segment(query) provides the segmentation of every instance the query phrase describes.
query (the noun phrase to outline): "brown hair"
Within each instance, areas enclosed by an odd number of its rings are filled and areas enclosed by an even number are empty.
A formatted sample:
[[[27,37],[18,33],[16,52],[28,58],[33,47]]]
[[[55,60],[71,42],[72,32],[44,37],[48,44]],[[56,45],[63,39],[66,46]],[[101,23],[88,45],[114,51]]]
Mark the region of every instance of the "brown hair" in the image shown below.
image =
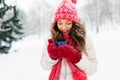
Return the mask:
[[[85,27],[84,23],[80,22],[78,23],[74,23],[73,21],[72,25],[73,23],[71,30],[69,34],[71,38],[78,46],[79,50],[85,52],[86,56],[87,55],[86,50],[86,45],[85,47],[86,42],[85,44],[85,38],[86,34]],[[63,36],[62,32],[58,29],[57,22],[55,23],[53,23],[51,28],[51,32],[52,38],[55,42],[59,41],[64,40],[63,37]]]

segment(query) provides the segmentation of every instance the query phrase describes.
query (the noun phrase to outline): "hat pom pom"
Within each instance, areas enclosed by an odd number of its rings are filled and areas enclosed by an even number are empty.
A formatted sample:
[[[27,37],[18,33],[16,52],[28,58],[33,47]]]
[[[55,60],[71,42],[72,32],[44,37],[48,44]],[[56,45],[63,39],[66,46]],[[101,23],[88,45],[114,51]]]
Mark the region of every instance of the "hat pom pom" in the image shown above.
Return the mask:
[[[75,5],[77,2],[77,0],[72,0],[72,1]]]

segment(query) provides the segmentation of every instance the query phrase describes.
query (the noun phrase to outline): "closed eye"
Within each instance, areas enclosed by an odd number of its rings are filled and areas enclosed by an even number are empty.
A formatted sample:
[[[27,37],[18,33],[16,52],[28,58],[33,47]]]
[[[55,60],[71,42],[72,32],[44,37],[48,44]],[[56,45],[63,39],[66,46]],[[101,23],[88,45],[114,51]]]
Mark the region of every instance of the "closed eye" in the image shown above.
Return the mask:
[[[69,22],[71,23],[67,23],[67,25],[71,25],[73,23]]]
[[[58,25],[62,25],[62,23],[58,23]]]

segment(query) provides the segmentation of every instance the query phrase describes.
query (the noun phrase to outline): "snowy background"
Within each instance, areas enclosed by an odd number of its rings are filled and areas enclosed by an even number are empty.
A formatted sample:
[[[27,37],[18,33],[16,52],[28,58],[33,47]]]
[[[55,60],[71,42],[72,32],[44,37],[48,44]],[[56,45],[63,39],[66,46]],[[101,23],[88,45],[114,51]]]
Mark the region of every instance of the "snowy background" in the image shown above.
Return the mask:
[[[49,71],[46,71],[42,69],[40,65],[40,61],[42,54],[43,45],[44,45],[47,33],[48,33],[50,24],[52,20],[52,17],[54,14],[55,9],[58,4],[55,3],[60,3],[61,0],[50,0],[49,2],[46,0],[5,0],[9,3],[13,5],[16,4],[21,11],[22,20],[24,25],[24,29],[26,37],[25,37],[21,40],[13,43],[13,45],[9,53],[10,54],[0,54],[0,80],[48,80]],[[120,36],[119,38],[120,31],[119,24],[118,24],[120,16],[117,17],[113,15],[112,17],[113,19],[113,23],[110,23],[110,20],[108,20],[108,23],[104,23],[104,25],[100,23],[99,24],[100,28],[101,26],[99,33],[96,33],[96,27],[95,29],[90,27],[88,27],[91,31],[91,33],[95,46],[97,52],[98,66],[98,70],[95,75],[89,77],[89,80],[119,80],[120,78],[119,73],[120,75],[120,65],[119,60],[120,60],[119,56],[120,50]],[[92,3],[93,0],[89,1],[90,0],[78,0],[77,8],[82,10],[82,9],[86,8],[84,6],[90,3]],[[87,26],[92,26],[88,20],[87,21],[86,16],[82,16],[83,20],[86,22]],[[120,0],[114,0],[114,2],[113,5],[117,4],[117,2],[120,2]],[[98,26],[98,23],[94,25],[94,26]],[[83,15],[82,11],[80,15]],[[112,0],[109,0],[109,1],[113,2]],[[107,17],[108,18],[110,15]],[[97,1],[99,0],[95,0]]]

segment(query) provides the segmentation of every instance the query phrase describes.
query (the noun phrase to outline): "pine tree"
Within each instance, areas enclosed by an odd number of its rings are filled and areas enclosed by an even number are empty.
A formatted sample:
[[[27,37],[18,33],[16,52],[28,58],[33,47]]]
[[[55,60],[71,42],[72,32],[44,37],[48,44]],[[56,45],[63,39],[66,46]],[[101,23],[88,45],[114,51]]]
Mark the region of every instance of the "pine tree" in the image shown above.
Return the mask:
[[[12,45],[12,42],[15,41],[20,40],[18,39],[22,38],[22,36],[23,32],[20,30],[24,29],[22,28],[22,24],[20,23],[19,14],[18,15],[19,12],[16,7],[16,6],[7,5],[5,2],[5,0],[0,0],[0,53],[8,53]]]

